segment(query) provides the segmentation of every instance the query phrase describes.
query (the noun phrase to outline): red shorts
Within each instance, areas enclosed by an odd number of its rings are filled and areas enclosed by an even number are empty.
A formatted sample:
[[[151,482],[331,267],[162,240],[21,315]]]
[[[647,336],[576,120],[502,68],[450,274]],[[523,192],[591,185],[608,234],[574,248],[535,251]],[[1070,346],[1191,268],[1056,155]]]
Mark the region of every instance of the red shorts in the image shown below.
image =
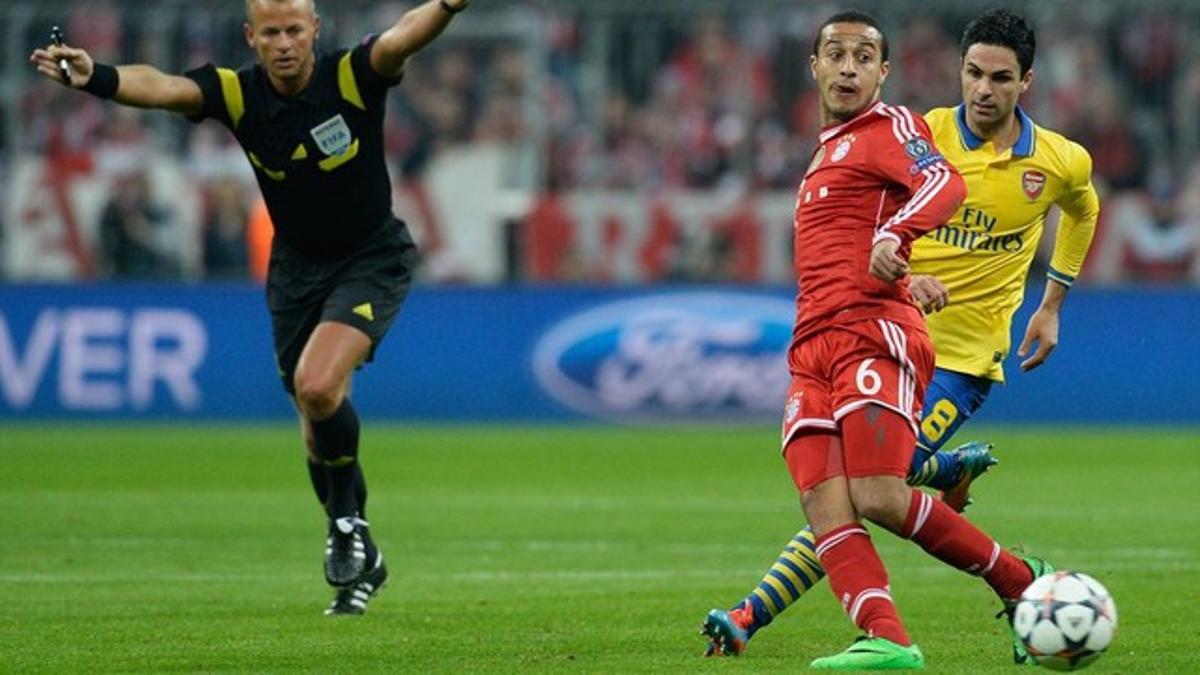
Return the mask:
[[[904,469],[908,466],[921,417],[924,390],[934,370],[934,350],[926,332],[886,320],[867,320],[825,330],[810,337],[794,347],[788,357],[792,380],[785,406],[782,430],[784,452],[793,438],[807,430],[840,435],[839,423],[847,414],[872,404],[894,411],[904,419],[912,431],[912,437],[895,439],[894,458],[858,457],[854,447],[843,448],[846,475],[872,475],[855,471],[853,467],[894,463]],[[826,457],[814,458],[822,467],[813,469],[816,474],[828,473]],[[790,464],[798,458],[788,458]]]

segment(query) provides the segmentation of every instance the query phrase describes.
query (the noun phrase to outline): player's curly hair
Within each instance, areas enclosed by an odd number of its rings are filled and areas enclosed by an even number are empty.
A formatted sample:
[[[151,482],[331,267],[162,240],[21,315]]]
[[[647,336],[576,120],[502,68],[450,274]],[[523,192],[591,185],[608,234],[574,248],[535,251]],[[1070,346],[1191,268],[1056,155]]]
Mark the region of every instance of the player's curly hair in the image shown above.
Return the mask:
[[[964,30],[960,45],[963,58],[971,46],[979,43],[1009,48],[1015,53],[1020,69],[1020,76],[1024,77],[1031,68],[1034,60],[1036,45],[1035,35],[1033,29],[1024,17],[1006,9],[993,9],[987,11],[970,21]]]
[[[816,30],[811,53],[815,56],[818,55],[822,33],[825,27],[835,23],[851,23],[862,24],[874,28],[880,33],[881,39],[880,49],[881,55],[881,61],[888,61],[889,47],[887,38],[879,23],[870,15],[864,12],[856,10],[849,10],[835,14],[824,21]]]

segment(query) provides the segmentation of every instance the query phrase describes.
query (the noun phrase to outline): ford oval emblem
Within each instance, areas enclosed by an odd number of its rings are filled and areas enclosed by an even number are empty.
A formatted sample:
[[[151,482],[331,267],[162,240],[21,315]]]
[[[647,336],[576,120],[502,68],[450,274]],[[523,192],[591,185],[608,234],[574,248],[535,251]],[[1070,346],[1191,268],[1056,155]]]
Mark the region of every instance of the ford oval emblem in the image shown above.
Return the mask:
[[[627,422],[705,421],[765,421],[779,418],[789,382],[786,359],[795,311],[793,302],[776,296],[723,292],[688,292],[659,294],[607,304],[570,316],[548,330],[534,348],[533,365],[539,385],[556,400],[580,413]]]

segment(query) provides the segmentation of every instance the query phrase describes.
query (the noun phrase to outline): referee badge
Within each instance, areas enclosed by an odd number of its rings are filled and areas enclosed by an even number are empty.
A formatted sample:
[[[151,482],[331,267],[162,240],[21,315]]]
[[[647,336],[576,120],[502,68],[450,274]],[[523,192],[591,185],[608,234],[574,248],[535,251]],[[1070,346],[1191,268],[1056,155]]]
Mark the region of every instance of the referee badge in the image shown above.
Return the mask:
[[[353,140],[351,132],[342,115],[338,114],[313,128],[310,132],[318,147],[326,155],[332,157],[344,153],[351,145]]]

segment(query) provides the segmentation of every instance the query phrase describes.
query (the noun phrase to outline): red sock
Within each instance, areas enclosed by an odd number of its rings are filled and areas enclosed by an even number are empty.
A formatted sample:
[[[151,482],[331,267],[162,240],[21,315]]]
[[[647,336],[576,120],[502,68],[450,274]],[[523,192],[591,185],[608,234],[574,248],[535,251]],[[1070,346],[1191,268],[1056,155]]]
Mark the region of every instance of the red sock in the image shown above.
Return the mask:
[[[874,547],[866,530],[857,522],[836,529],[816,539],[816,551],[829,579],[834,594],[854,623],[872,637],[882,637],[903,646],[910,646],[912,642],[905,630],[890,595],[886,570]]]
[[[912,540],[933,556],[956,568],[977,576],[982,576],[1002,599],[1017,598],[1033,579],[1029,568],[1019,558],[1004,550],[993,540],[975,526],[942,502],[919,490],[914,490],[902,535]]]

